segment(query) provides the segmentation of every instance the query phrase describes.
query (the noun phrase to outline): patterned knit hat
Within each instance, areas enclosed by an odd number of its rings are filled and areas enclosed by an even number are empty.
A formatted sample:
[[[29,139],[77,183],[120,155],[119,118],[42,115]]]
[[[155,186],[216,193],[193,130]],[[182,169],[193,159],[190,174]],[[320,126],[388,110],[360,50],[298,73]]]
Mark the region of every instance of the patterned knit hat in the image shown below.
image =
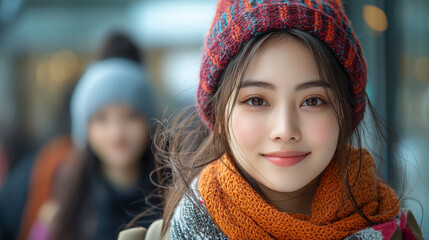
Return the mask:
[[[353,109],[355,116],[355,126],[357,126],[363,117],[366,103],[365,96],[365,87],[367,80],[367,67],[358,41],[345,14],[340,0],[219,0],[214,20],[207,36],[200,72],[200,79],[197,94],[197,102],[199,113],[206,125],[212,130],[215,119],[213,108],[208,102],[208,98],[216,92],[219,84],[221,74],[231,60],[237,53],[242,45],[251,38],[267,31],[283,29],[296,29],[310,34],[322,41],[332,52],[349,76],[351,94],[353,101]]]

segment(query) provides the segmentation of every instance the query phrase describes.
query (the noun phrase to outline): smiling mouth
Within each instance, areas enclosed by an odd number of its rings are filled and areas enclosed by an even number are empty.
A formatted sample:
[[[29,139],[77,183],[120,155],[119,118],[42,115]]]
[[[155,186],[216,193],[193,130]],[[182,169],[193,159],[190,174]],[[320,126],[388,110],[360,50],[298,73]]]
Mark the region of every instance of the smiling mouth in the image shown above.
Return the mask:
[[[310,152],[306,153],[300,152],[274,152],[276,153],[261,154],[264,158],[273,164],[277,166],[284,167],[292,166],[300,162],[306,158],[310,153]]]

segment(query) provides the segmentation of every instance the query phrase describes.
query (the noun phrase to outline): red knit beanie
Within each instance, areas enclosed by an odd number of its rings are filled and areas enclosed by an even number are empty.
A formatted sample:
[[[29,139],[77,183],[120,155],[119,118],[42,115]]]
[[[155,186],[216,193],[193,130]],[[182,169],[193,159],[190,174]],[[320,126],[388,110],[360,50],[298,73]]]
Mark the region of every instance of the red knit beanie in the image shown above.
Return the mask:
[[[216,92],[219,85],[220,77],[223,71],[244,43],[253,37],[268,31],[283,29],[296,29],[310,34],[322,41],[332,52],[349,76],[350,88],[356,127],[362,119],[366,104],[365,89],[367,78],[367,67],[358,41],[345,14],[340,0],[219,0],[216,13],[213,22],[206,39],[200,72],[200,79],[197,94],[197,102],[199,113],[206,125],[212,130],[215,119],[213,106],[206,100]]]

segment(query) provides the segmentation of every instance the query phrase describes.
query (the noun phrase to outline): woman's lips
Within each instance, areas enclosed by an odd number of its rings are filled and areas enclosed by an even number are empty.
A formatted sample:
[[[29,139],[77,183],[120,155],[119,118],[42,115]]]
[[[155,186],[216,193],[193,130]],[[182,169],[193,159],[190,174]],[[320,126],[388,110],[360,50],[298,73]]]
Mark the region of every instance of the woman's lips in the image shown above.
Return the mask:
[[[286,152],[275,152],[264,154],[260,154],[267,160],[275,165],[282,167],[291,166],[296,164],[300,162],[310,154],[310,152],[296,152],[288,151]]]

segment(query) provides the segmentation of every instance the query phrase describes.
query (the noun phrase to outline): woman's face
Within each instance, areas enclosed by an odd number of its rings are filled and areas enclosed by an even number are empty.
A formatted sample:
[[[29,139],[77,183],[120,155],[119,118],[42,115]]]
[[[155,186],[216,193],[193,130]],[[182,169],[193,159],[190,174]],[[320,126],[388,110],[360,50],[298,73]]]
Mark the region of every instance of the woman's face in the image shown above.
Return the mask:
[[[88,137],[90,146],[98,157],[99,157],[102,163],[109,167],[113,167],[121,169],[133,167],[139,160],[146,148],[149,136],[149,128],[148,124],[141,114],[126,106],[117,104],[119,105],[110,105],[100,110],[93,115],[90,121],[88,131]]]
[[[328,101],[329,88],[320,78],[317,70],[317,66],[311,53],[304,44],[291,37],[269,40],[257,51],[250,64],[240,89],[238,89],[238,96],[229,123],[230,146],[239,165],[259,183],[273,190],[280,192],[292,192],[302,188],[318,177],[330,162],[336,150],[339,134],[339,127],[334,110]],[[325,93],[324,86],[328,89]]]

